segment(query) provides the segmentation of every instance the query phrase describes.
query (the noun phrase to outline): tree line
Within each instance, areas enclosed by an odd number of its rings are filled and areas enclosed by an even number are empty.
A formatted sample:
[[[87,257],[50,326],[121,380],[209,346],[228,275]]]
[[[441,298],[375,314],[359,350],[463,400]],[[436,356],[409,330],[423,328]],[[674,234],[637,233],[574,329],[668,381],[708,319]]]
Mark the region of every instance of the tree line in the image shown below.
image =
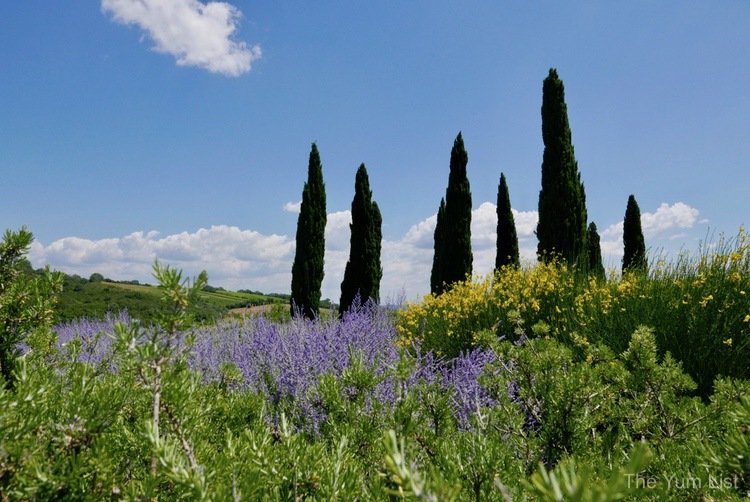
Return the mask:
[[[538,239],[537,256],[539,261],[561,260],[602,280],[605,275],[597,226],[587,218],[585,188],[578,169],[567,112],[563,82],[553,67],[543,82],[542,114],[542,132],[544,147],[536,233]],[[440,294],[472,274],[471,223],[472,199],[467,173],[468,157],[461,131],[454,142],[450,157],[448,186],[438,208],[434,239],[434,252],[430,280],[431,294]],[[317,145],[312,143],[296,234],[296,248],[292,271],[291,312],[313,319],[319,311],[325,252],[326,200],[321,161]],[[377,302],[382,271],[380,259],[382,235],[382,219],[377,203],[373,200],[366,168],[362,163],[356,173],[351,225],[350,252],[341,287],[339,314],[346,313],[358,295],[362,302],[370,299]],[[497,234],[495,269],[520,266],[519,247],[506,176],[501,172],[497,195]],[[646,273],[647,258],[638,205],[633,194],[628,199],[623,225],[624,254],[622,264],[622,273]]]

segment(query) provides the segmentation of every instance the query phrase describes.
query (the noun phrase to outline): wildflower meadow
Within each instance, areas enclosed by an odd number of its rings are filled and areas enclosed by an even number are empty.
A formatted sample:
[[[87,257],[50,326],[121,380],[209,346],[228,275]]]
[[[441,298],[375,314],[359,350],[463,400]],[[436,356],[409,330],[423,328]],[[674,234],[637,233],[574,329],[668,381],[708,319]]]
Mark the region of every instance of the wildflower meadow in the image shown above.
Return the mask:
[[[206,279],[185,280],[179,271],[156,263],[155,274],[165,296],[160,322],[149,327],[121,312],[102,318],[36,326],[17,348],[13,378],[0,385],[0,500],[584,500],[743,500],[750,489],[750,381],[750,297],[750,241],[743,230],[737,236],[671,262],[654,261],[648,274],[610,275],[605,279],[579,275],[572,267],[553,261],[526,268],[509,266],[492,275],[460,282],[443,294],[392,308],[358,300],[341,318],[334,312],[313,320],[302,318],[233,317],[208,325],[194,324],[185,309]]]

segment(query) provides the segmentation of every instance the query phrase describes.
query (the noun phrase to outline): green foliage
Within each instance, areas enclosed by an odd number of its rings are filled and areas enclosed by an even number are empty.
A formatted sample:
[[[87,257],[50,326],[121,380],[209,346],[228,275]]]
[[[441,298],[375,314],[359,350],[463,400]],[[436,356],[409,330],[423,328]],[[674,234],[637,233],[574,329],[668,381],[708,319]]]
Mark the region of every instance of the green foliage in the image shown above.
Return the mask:
[[[538,207],[539,219],[536,232],[538,239],[538,258],[546,261],[557,255],[571,265],[586,266],[586,235],[587,215],[585,201],[585,192],[574,153],[565,100],[563,82],[559,78],[556,69],[551,69],[543,84],[542,125],[544,148],[542,167],[542,176]]]
[[[471,276],[473,257],[471,247],[471,214],[472,204],[470,186],[467,174],[468,155],[465,149],[462,135],[459,131],[451,151],[449,180],[446,191],[444,211],[439,231],[436,226],[435,255],[433,266],[433,274],[435,278],[430,282],[436,286],[432,293],[438,294],[451,286],[455,282],[465,280],[467,276]]]
[[[448,501],[457,500],[460,487],[448,484],[437,476],[426,479],[415,464],[408,461],[404,438],[398,439],[394,430],[389,430],[384,434],[383,441],[386,451],[384,462],[387,470],[386,475],[386,493],[401,499],[410,499],[431,501],[432,500]]]
[[[737,390],[731,381],[717,382],[717,391],[714,397],[714,402],[722,402],[721,395],[726,392],[735,402],[726,415],[726,421],[724,433],[716,443],[705,445],[705,453],[709,461],[710,466],[722,474],[720,481],[728,488],[732,488],[740,494],[746,496],[750,495],[750,396],[746,392],[737,399]]]
[[[90,277],[89,278],[89,282],[100,282],[105,280],[102,274],[98,273],[92,273]]]
[[[339,305],[339,315],[348,311],[358,293],[362,304],[370,299],[378,303],[382,269],[380,260],[382,235],[382,218],[377,203],[372,200],[372,193],[369,186],[369,179],[363,163],[356,172],[355,193],[351,211],[352,215],[350,247],[350,256],[345,268],[344,278],[341,287],[341,297]]]
[[[497,249],[496,253],[495,270],[499,270],[504,266],[509,265],[518,267],[520,263],[517,234],[514,221],[506,178],[501,172],[497,198]]]
[[[43,351],[49,346],[49,331],[53,321],[56,298],[62,287],[62,274],[52,272],[47,268],[38,275],[32,275],[29,263],[24,257],[28,251],[33,240],[33,235],[25,227],[16,232],[6,230],[0,248],[0,385],[12,387],[15,380],[14,374],[19,344],[26,341],[39,341],[31,347]]]
[[[447,230],[445,219],[445,199],[442,197],[437,214],[436,225],[434,233],[434,253],[430,281],[432,295],[438,295],[444,290],[444,284],[445,250],[444,243]]]
[[[624,253],[622,264],[622,273],[635,272],[645,273],[647,270],[647,262],[645,242],[641,226],[641,216],[639,207],[635,199],[634,195],[631,194],[628,199],[626,211],[623,224],[623,231]]]
[[[322,166],[317,146],[313,143],[309,157],[308,172],[308,177],[303,189],[301,207],[297,225],[295,258],[292,266],[291,303],[291,312],[294,316],[296,308],[304,316],[311,319],[315,318],[318,314],[320,306],[321,286],[324,274],[325,234],[325,228],[327,219],[325,186],[323,181]]]
[[[651,455],[648,447],[643,444],[639,444],[631,450],[629,463],[615,473],[606,482],[598,481],[589,466],[584,464],[582,468],[577,466],[575,460],[569,458],[558,465],[550,472],[542,464],[532,476],[527,484],[535,498],[541,501],[558,502],[566,501],[589,502],[606,502],[624,499],[637,491],[637,485],[635,481],[642,470],[648,465]]]
[[[589,274],[598,279],[603,280],[606,275],[602,260],[600,241],[600,237],[595,223],[591,222],[587,230],[587,259],[587,270]]]
[[[131,318],[137,319],[145,325],[156,324],[160,306],[160,290],[147,284],[135,284],[131,282],[91,281],[75,276],[63,275],[63,289],[59,295],[55,316],[57,321],[71,321],[82,317],[93,318],[102,318],[108,313],[114,313],[126,310]],[[226,315],[232,309],[257,305],[284,304],[288,312],[288,298],[260,293],[226,291],[218,288],[203,288],[188,308],[196,321],[205,323],[217,320]],[[37,276],[42,272],[36,271]]]

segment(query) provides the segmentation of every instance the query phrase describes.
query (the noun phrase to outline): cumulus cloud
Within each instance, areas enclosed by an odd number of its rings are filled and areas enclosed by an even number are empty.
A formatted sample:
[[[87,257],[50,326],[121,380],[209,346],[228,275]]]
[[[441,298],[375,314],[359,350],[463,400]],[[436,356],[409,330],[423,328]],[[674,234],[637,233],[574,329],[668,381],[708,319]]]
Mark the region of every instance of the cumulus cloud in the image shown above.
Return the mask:
[[[102,10],[110,14],[116,22],[126,25],[134,25],[143,30],[154,43],[154,51],[175,56],[178,65],[199,67],[215,73],[231,76],[238,76],[249,71],[253,62],[261,57],[261,50],[259,46],[248,46],[245,42],[233,40],[233,35],[237,29],[241,13],[237,8],[226,2],[211,1],[205,4],[198,0],[102,0],[101,5]]]
[[[654,213],[644,213],[641,217],[642,226],[645,237],[652,237],[662,235],[675,229],[685,229],[692,228],[698,220],[699,211],[681,202],[677,202],[671,206],[665,203],[661,204]]]
[[[663,203],[653,212],[645,212],[641,214],[641,225],[645,240],[667,239],[673,241],[683,238],[687,235],[682,231],[693,228],[698,223],[702,223],[706,220],[698,220],[699,210],[679,201],[671,205]],[[620,258],[623,254],[623,220],[608,226],[601,234],[601,250],[604,258]]]
[[[290,201],[286,203],[285,203],[282,209],[286,212],[292,213],[299,214],[301,210],[301,201],[296,202],[292,202]]]
[[[189,275],[194,275],[205,269],[209,272],[211,283],[235,289],[250,288],[277,292],[280,284],[291,281],[290,266],[294,250],[294,242],[285,235],[266,235],[232,226],[217,225],[206,229],[170,235],[161,237],[158,232],[135,232],[123,237],[95,240],[72,237],[57,240],[46,246],[38,242],[30,251],[29,257],[35,267],[47,264],[64,271],[87,277],[96,271],[115,280],[127,280],[136,279],[151,283],[151,266],[156,259],[182,269]]]
[[[669,237],[667,234],[676,229],[685,229],[692,228],[698,221],[699,211],[696,209],[682,202],[678,202],[672,205],[663,202],[653,213],[646,212],[641,214],[641,222],[644,238],[665,237]],[[623,221],[620,221],[607,227],[602,234],[603,237],[622,237],[623,227]]]
[[[471,232],[472,244],[473,251],[496,247],[496,233],[497,223],[496,206],[489,202],[484,202],[476,209],[472,210]]]
[[[523,241],[531,238],[535,238],[535,233],[538,221],[538,211],[518,211],[512,209],[514,220],[519,241]]]

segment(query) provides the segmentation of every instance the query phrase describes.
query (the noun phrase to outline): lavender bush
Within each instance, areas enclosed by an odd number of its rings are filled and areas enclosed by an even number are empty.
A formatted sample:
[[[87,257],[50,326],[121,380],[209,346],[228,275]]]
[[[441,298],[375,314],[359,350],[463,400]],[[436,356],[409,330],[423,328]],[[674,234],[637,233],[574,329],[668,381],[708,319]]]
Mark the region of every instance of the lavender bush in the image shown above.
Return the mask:
[[[129,327],[133,322],[127,311],[123,311],[116,313],[107,313],[103,319],[80,318],[70,322],[57,325],[54,329],[57,339],[58,347],[64,352],[75,350],[78,362],[84,362],[96,366],[105,363],[110,364],[114,329],[117,322]]]
[[[288,404],[278,409],[292,414],[307,430],[316,431],[327,416],[320,406],[318,388],[321,378],[327,374],[340,380],[355,362],[370,371],[377,382],[364,399],[368,410],[375,401],[388,412],[395,405],[399,394],[409,390],[421,382],[439,383],[455,404],[456,418],[462,425],[468,425],[470,414],[480,406],[487,406],[492,402],[477,381],[483,367],[493,357],[491,352],[477,350],[451,361],[437,360],[431,354],[419,355],[404,385],[399,386],[394,370],[401,354],[395,342],[397,334],[387,312],[369,302],[363,305],[357,304],[339,320],[315,321],[297,317],[287,324],[270,322],[262,317],[241,321],[233,320],[194,330],[196,342],[190,361],[192,367],[201,372],[206,382],[221,382],[226,380],[227,368],[235,367],[242,379],[234,384],[240,388],[264,394],[273,405]],[[343,389],[347,397],[352,397],[355,389]]]
[[[224,320],[214,325],[194,328],[179,337],[184,344],[189,333],[195,341],[188,359],[190,367],[201,375],[204,383],[224,385],[234,391],[259,393],[270,405],[268,418],[277,423],[282,412],[300,428],[314,434],[328,416],[318,388],[324,375],[340,379],[351,373],[353,365],[359,365],[372,376],[374,382],[362,397],[365,410],[372,413],[390,414],[400,397],[409,392],[418,392],[419,385],[432,385],[441,393],[454,412],[454,418],[461,428],[469,428],[472,414],[484,407],[491,406],[494,401],[478,381],[485,365],[495,359],[493,351],[478,349],[450,360],[436,359],[432,353],[422,354],[416,346],[409,357],[413,359],[407,375],[398,376],[396,370],[403,351],[396,344],[397,334],[388,311],[369,301],[363,305],[358,303],[340,319],[310,321],[303,318],[295,318],[286,323],[271,322],[263,317]],[[78,361],[96,366],[103,365],[112,370],[113,331],[117,322],[131,326],[133,319],[125,311],[97,320],[84,318],[55,327],[60,349],[75,352]],[[358,390],[352,385],[341,390],[344,398],[352,399]]]

